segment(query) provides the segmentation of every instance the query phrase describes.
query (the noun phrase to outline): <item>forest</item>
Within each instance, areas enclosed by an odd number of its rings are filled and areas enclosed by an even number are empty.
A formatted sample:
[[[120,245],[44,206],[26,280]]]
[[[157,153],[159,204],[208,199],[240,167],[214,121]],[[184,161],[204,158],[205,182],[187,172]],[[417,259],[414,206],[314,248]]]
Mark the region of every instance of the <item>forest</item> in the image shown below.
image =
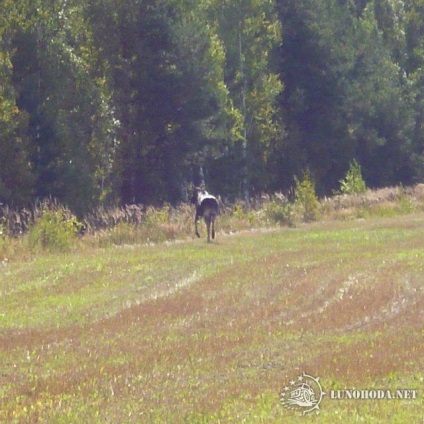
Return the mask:
[[[205,181],[209,191],[231,199],[240,198],[247,200],[260,193],[287,192],[306,171],[312,176],[319,196],[333,194],[353,160],[360,164],[366,185],[373,188],[424,181],[424,0],[8,0],[1,0],[0,27],[0,203],[20,207],[51,195],[80,215],[97,206],[139,203],[148,205],[175,204],[187,200],[189,185]]]

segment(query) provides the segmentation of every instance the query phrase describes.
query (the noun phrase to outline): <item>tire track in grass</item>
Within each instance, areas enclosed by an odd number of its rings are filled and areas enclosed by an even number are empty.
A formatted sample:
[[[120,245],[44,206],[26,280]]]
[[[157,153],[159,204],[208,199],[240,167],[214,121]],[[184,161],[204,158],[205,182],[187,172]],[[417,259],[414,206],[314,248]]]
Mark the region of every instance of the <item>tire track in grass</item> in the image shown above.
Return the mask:
[[[0,344],[3,350],[7,350],[15,348],[29,348],[32,346],[42,344],[57,344],[64,340],[76,337],[82,333],[91,331],[92,328],[97,327],[102,323],[111,323],[115,319],[119,319],[119,315],[132,308],[141,306],[148,303],[154,304],[155,301],[170,297],[176,294],[180,291],[186,289],[201,279],[201,275],[196,269],[192,274],[174,283],[161,283],[158,289],[142,296],[141,298],[133,301],[129,299],[122,306],[122,307],[113,314],[95,321],[94,323],[80,325],[76,324],[58,329],[47,329],[43,330],[35,329],[9,329],[0,333]]]

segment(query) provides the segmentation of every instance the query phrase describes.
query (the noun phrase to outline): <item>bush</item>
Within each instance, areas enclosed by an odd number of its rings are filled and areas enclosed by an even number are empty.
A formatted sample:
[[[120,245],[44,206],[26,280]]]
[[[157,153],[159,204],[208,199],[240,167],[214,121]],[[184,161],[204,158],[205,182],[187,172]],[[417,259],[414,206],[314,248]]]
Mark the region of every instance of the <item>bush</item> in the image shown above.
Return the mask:
[[[169,221],[169,207],[165,206],[161,208],[148,207],[145,213],[143,225],[149,228],[158,228],[168,223]]]
[[[232,217],[237,225],[245,226],[249,227],[253,226],[258,225],[259,221],[259,217],[258,213],[247,205],[243,203],[236,204],[232,213]]]
[[[359,194],[365,192],[367,189],[366,184],[362,176],[361,167],[355,159],[350,164],[349,169],[344,179],[340,181],[340,190],[342,194]]]
[[[63,207],[59,206],[54,209],[44,209],[41,215],[31,227],[29,231],[28,240],[31,249],[41,248],[41,249],[49,251],[65,251],[69,249],[76,236],[83,226],[72,213]]]
[[[292,228],[295,225],[294,218],[293,208],[291,203],[286,200],[279,202],[274,199],[264,205],[264,210],[266,218],[270,221],[277,224],[287,225]]]
[[[315,185],[313,181],[309,171],[306,171],[301,181],[295,177],[295,182],[296,186],[295,191],[295,207],[300,210],[304,221],[307,222],[315,221],[318,217],[320,206],[320,204],[315,191]]]

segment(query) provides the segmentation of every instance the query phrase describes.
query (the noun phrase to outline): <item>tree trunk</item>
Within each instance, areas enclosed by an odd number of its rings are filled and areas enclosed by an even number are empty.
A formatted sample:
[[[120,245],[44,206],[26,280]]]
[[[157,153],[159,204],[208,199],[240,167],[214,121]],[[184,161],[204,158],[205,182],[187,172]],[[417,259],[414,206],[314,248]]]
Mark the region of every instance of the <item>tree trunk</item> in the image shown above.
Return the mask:
[[[247,87],[247,83],[245,78],[244,67],[243,49],[242,38],[242,21],[239,21],[238,33],[239,43],[240,74],[241,78],[241,95],[243,122],[243,139],[241,149],[241,194],[244,200],[248,203],[250,202],[248,167],[248,146],[247,139],[248,135],[247,130],[247,110],[246,103]]]

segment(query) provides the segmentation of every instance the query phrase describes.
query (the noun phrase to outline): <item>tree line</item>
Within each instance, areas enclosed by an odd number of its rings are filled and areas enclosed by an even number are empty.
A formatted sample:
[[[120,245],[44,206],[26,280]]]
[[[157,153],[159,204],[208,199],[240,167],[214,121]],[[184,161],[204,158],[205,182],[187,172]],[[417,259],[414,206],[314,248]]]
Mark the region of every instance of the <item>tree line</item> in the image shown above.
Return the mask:
[[[81,214],[100,204],[159,203],[187,200],[187,185],[205,180],[211,191],[248,200],[254,193],[288,190],[306,169],[312,175],[319,195],[333,192],[354,159],[358,162],[369,187],[420,182],[424,176],[424,0],[193,0],[2,0],[0,19],[0,202],[20,206],[51,195]]]

